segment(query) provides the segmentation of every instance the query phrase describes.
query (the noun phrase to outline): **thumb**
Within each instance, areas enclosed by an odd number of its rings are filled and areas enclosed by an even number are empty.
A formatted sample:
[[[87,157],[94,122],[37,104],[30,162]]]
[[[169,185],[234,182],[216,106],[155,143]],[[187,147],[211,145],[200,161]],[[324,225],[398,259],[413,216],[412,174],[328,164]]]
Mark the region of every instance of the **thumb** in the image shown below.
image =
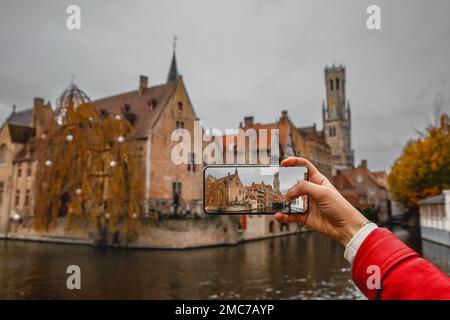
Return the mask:
[[[313,200],[317,200],[321,198],[325,193],[326,189],[322,186],[311,182],[309,181],[303,180],[298,183],[287,191],[286,197],[290,200],[301,196],[306,195],[313,199]]]

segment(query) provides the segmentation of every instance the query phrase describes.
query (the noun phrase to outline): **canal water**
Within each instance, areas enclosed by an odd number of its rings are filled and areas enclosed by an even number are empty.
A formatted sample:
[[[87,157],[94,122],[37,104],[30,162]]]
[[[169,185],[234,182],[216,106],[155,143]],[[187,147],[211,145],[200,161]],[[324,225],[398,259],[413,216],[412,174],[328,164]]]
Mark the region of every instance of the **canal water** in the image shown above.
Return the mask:
[[[76,298],[97,299],[103,298],[148,299],[203,299],[365,299],[351,280],[350,265],[343,259],[343,248],[323,236],[312,232],[307,233],[251,242],[233,246],[176,251],[131,250],[25,242],[7,241],[0,241],[0,299],[24,299],[28,298],[47,299],[57,298],[70,299]],[[400,230],[396,232],[401,239],[420,252],[446,273],[450,275],[450,248],[424,241],[406,231]],[[68,290],[66,286],[66,267],[73,264],[81,267],[81,290]]]

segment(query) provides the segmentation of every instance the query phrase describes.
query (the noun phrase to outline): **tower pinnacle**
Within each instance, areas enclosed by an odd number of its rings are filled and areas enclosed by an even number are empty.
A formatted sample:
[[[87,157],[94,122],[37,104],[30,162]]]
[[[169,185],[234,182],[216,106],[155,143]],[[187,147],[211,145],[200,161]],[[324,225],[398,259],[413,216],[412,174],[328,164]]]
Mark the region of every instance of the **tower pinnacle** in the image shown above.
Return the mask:
[[[173,52],[172,59],[168,74],[167,81],[168,82],[174,81],[178,76],[179,75],[176,58],[176,46],[178,38],[176,35],[174,35],[173,40]]]

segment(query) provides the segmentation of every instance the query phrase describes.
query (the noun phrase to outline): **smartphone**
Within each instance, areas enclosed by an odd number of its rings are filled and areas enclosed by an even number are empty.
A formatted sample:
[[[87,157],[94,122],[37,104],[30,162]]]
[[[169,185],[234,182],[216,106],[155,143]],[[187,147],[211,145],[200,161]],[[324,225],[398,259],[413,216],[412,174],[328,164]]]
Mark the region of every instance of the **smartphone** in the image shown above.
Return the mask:
[[[308,169],[303,166],[288,167],[276,166],[248,165],[212,165],[204,168],[203,175],[203,205],[205,214],[272,214],[279,212],[290,214],[302,214],[307,212],[309,207],[309,200],[306,195],[293,199],[286,199],[286,192],[302,180],[308,180]]]

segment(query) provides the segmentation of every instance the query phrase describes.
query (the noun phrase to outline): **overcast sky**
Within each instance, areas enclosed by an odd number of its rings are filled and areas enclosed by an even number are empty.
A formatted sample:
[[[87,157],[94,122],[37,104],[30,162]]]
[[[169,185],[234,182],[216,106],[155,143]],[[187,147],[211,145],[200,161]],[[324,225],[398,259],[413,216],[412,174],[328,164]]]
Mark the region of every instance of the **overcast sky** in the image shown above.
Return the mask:
[[[265,184],[269,184],[273,186],[275,170],[273,168],[245,167],[241,167],[237,170],[242,183],[246,186],[250,186],[253,182],[258,183],[264,182]],[[279,168],[275,168],[279,170],[280,190],[283,194],[286,193],[289,188],[296,184],[299,180],[303,179],[306,171],[306,167],[283,167]],[[206,175],[213,175],[217,180],[229,174],[235,174],[235,168],[211,167],[206,170]]]
[[[421,130],[434,121],[434,106],[437,96],[441,97],[443,110],[450,112],[450,0],[343,1],[224,0],[156,1],[43,1],[1,0],[0,8],[0,120],[5,119],[14,103],[18,109],[30,108],[34,96],[41,96],[53,103],[69,82],[72,74],[76,75],[75,83],[93,99],[137,89],[139,73],[148,75],[152,86],[166,81],[172,50],[172,36],[177,33],[179,39],[177,49],[178,62],[197,114],[203,121],[206,128],[236,128],[245,115],[255,115],[255,121],[272,122],[278,118],[282,109],[286,109],[296,126],[306,126],[315,123],[321,128],[321,103],[325,96],[323,67],[333,63],[346,65],[347,70],[347,96],[351,103],[353,120],[352,139],[357,161],[367,157],[371,170],[388,169],[408,139],[416,137],[416,131]],[[66,27],[66,7],[77,3],[81,8],[82,30],[70,32]],[[366,7],[377,3],[381,8],[382,30],[369,31],[366,27]]]

